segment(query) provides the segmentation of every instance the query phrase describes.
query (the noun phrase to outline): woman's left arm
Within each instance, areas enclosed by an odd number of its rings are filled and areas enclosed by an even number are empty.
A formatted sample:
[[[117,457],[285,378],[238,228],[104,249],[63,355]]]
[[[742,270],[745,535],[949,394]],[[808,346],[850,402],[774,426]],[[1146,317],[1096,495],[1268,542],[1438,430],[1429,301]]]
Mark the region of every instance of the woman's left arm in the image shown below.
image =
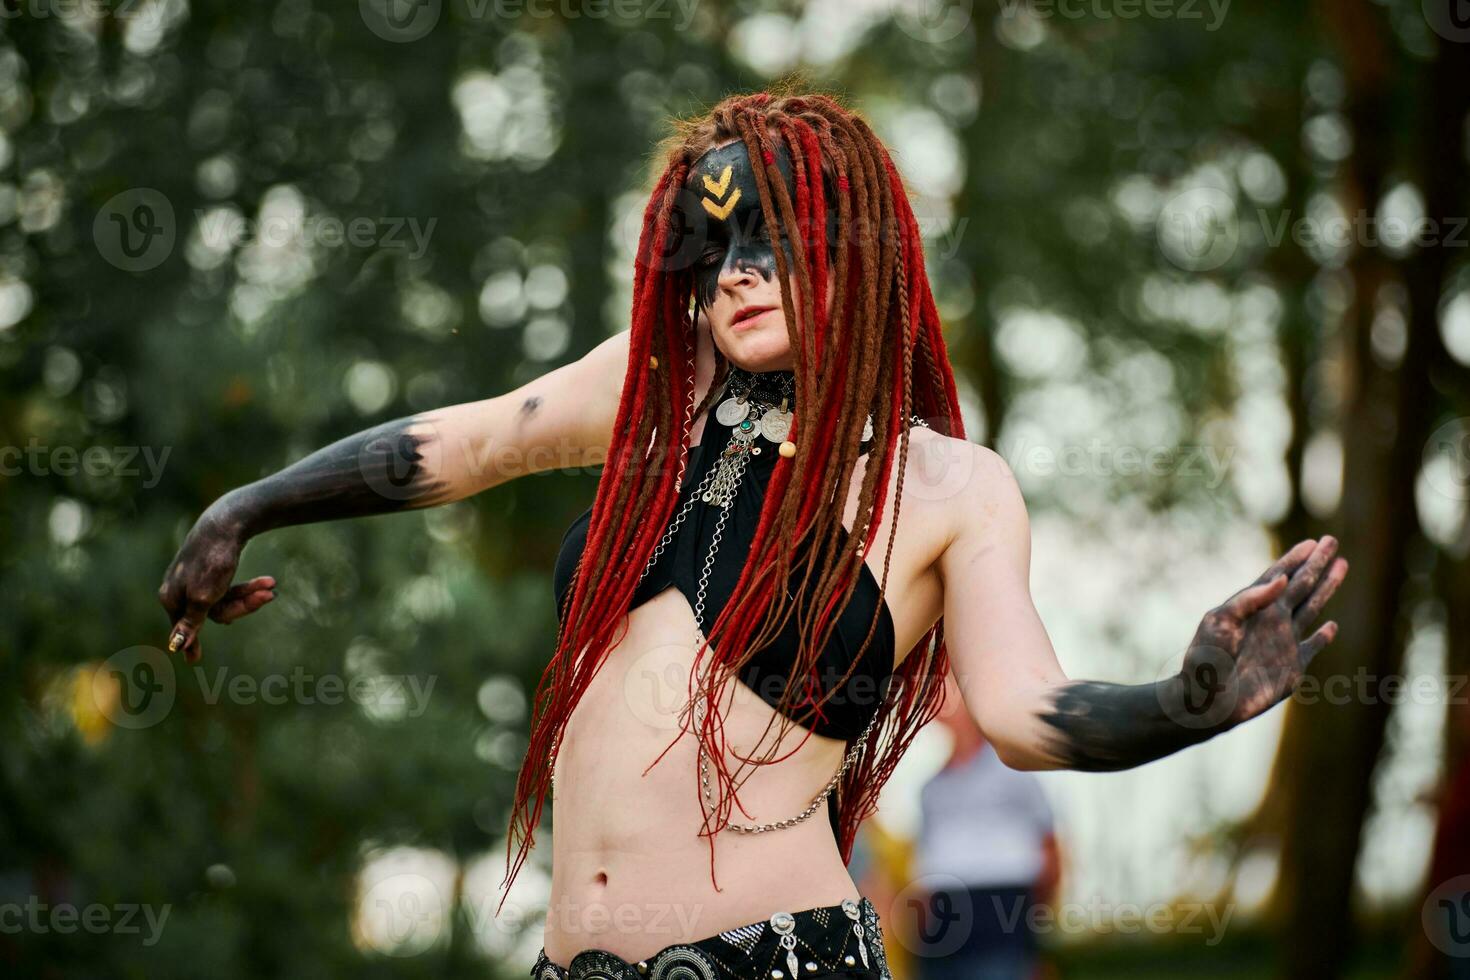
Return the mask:
[[[944,615],[950,660],[967,709],[1007,766],[1018,769],[1120,770],[1137,766],[1206,740],[1269,709],[1291,693],[1312,657],[1335,638],[1338,625],[1330,621],[1312,632],[1312,625],[1347,573],[1347,561],[1335,557],[1337,542],[1330,536],[1298,543],[1248,586],[1205,615],[1177,673],[1151,683],[1125,684],[1069,679],[1062,670],[1032,601],[1029,586],[1030,544],[1029,519],[1013,473],[998,454],[975,445],[976,459],[952,509],[957,521],[938,566],[944,583]]]

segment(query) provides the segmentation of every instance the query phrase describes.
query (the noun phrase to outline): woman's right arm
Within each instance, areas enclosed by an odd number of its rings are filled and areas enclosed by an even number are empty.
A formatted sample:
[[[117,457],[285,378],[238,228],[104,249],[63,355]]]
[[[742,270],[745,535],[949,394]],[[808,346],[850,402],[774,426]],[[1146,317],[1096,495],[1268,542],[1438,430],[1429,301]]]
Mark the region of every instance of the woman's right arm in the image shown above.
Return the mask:
[[[201,656],[198,635],[206,617],[225,624],[256,610],[274,598],[275,579],[267,575],[231,586],[241,552],[251,537],[279,527],[429,507],[456,501],[525,474],[601,464],[605,459],[627,369],[628,334],[626,330],[606,340],[577,361],[550,372],[507,394],[396,419],[345,437],[264,478],[226,493],[202,513],[168,568],[158,595],[172,622],[168,649],[183,652],[191,663]]]

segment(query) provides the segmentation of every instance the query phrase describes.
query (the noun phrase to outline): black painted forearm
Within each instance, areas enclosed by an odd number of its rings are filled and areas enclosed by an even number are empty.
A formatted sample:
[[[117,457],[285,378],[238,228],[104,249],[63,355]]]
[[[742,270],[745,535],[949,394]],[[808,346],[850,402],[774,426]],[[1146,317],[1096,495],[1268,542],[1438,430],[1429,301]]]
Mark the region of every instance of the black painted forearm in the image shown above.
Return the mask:
[[[273,528],[431,506],[452,499],[433,462],[439,458],[432,427],[416,426],[417,415],[391,421],[344,438],[263,479],[231,491],[216,505],[221,519],[237,526],[245,538]]]
[[[1135,767],[1209,739],[1230,726],[1220,717],[1218,691],[1187,681],[1181,673],[1153,683],[1133,685],[1078,680],[1058,687],[1040,716],[1046,725],[1045,750],[1065,768],[1089,771],[1114,771]]]
[[[1346,561],[1336,557],[1337,540],[1327,535],[1319,541],[1304,540],[1276,561],[1250,585],[1204,615],[1176,674],[1151,684],[1125,685],[1087,681],[1063,683],[1048,692],[1045,705],[1035,715],[1041,722],[1037,748],[1054,764],[1079,770],[1110,771],[1133,767],[1200,743],[1260,715],[1292,694],[1314,656],[1337,634],[1332,621],[1311,632],[1310,627],[1347,572]]]

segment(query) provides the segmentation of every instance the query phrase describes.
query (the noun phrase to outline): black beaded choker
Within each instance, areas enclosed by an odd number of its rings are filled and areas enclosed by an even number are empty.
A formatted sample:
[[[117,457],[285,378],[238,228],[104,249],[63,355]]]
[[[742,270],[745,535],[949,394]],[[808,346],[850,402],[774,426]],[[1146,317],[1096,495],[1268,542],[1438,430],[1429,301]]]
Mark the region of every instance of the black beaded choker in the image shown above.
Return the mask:
[[[794,370],[776,370],[761,372],[752,372],[731,364],[726,382],[726,391],[728,395],[752,397],[761,402],[779,404],[784,400],[788,409],[794,405],[796,388]]]

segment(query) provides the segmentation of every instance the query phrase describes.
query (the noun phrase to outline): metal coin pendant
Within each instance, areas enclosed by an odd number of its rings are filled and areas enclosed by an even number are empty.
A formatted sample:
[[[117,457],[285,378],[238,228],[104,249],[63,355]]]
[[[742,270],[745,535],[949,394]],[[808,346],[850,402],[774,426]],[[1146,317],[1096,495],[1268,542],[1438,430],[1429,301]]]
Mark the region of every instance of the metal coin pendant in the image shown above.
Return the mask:
[[[771,408],[761,416],[759,426],[762,434],[769,442],[780,443],[785,441],[790,431],[794,414],[788,411],[784,412],[777,408]]]
[[[724,426],[731,427],[747,419],[750,412],[750,404],[748,400],[740,400],[730,396],[720,403],[716,410],[716,419]]]

